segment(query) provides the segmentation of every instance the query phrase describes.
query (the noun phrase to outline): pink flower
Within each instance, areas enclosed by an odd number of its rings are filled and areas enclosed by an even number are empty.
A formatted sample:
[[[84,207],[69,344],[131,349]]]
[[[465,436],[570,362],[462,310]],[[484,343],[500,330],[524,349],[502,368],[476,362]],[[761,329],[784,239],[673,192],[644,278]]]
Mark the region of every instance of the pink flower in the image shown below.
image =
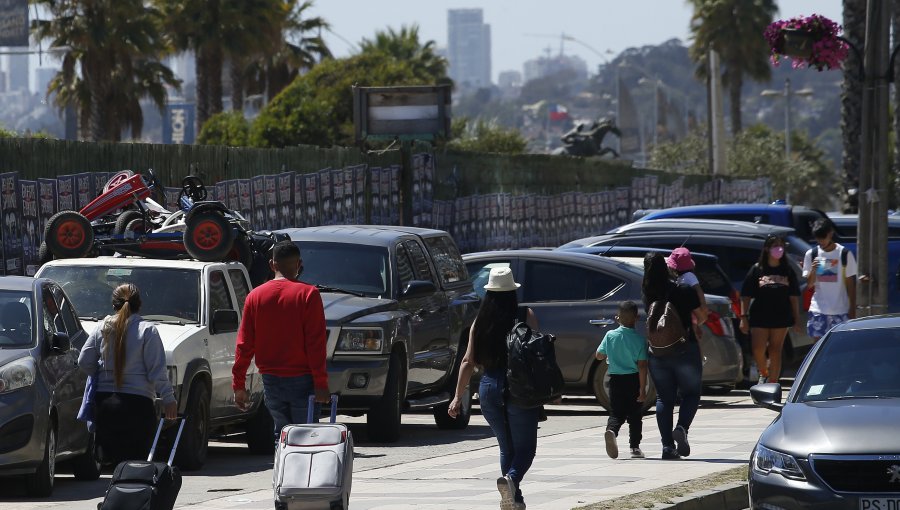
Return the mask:
[[[777,66],[782,56],[793,60],[792,67],[797,68],[804,66],[814,67],[819,71],[838,68],[849,52],[848,44],[838,38],[841,31],[841,26],[823,16],[815,14],[807,17],[801,16],[785,20],[779,20],[772,23],[764,30],[764,35],[771,49],[771,61]],[[792,57],[784,54],[785,37],[784,33],[786,29],[795,30],[809,34],[813,41],[811,54],[808,58],[798,57]]]

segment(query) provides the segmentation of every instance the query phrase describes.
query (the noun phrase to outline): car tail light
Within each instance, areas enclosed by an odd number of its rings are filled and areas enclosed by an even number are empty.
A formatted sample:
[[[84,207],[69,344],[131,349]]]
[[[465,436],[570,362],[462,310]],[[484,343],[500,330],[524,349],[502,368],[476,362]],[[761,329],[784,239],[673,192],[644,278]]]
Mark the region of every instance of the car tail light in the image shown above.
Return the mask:
[[[739,292],[735,289],[732,288],[730,294],[730,298],[732,302],[732,309],[734,312],[735,316],[740,317],[741,313],[741,309],[740,296]]]
[[[712,333],[718,336],[725,336],[725,328],[721,321],[721,317],[718,313],[710,311],[708,315],[707,321],[705,322],[706,326],[710,329]]]

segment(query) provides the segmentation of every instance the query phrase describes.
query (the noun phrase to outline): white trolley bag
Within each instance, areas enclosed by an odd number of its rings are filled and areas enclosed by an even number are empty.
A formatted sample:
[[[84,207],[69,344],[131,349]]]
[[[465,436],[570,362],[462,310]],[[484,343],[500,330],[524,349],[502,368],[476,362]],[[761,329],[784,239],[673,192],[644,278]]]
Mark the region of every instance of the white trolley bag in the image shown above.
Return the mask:
[[[353,439],[347,425],[335,423],[337,407],[337,395],[331,395],[330,423],[289,424],[282,429],[275,456],[273,481],[275,510],[325,509],[330,510],[348,510],[352,479],[353,455]],[[310,396],[308,421],[313,422],[314,397]]]

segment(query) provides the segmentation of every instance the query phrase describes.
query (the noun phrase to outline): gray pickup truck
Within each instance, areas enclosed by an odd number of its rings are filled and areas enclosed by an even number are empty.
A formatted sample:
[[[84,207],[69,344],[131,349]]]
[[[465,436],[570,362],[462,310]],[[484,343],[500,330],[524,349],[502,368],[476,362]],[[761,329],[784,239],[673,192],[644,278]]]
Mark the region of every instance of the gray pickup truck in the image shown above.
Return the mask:
[[[352,415],[367,414],[367,433],[370,441],[393,442],[399,438],[402,412],[406,409],[432,409],[438,427],[462,429],[468,425],[471,411],[471,392],[466,394],[460,415],[454,420],[447,415],[447,408],[453,396],[460,364],[479,303],[463,261],[451,236],[443,231],[403,227],[342,225],[281,230],[300,247],[304,269],[300,279],[319,288],[324,304],[327,326],[327,365],[331,392],[340,394],[340,412]]]

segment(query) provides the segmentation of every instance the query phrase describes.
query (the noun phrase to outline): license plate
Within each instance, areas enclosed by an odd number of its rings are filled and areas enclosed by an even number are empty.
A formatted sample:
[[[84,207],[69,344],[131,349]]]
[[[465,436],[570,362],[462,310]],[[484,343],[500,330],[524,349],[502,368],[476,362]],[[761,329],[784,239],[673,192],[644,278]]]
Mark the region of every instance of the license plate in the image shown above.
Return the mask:
[[[859,499],[859,510],[900,510],[900,497],[876,498],[878,497],[865,497]]]

